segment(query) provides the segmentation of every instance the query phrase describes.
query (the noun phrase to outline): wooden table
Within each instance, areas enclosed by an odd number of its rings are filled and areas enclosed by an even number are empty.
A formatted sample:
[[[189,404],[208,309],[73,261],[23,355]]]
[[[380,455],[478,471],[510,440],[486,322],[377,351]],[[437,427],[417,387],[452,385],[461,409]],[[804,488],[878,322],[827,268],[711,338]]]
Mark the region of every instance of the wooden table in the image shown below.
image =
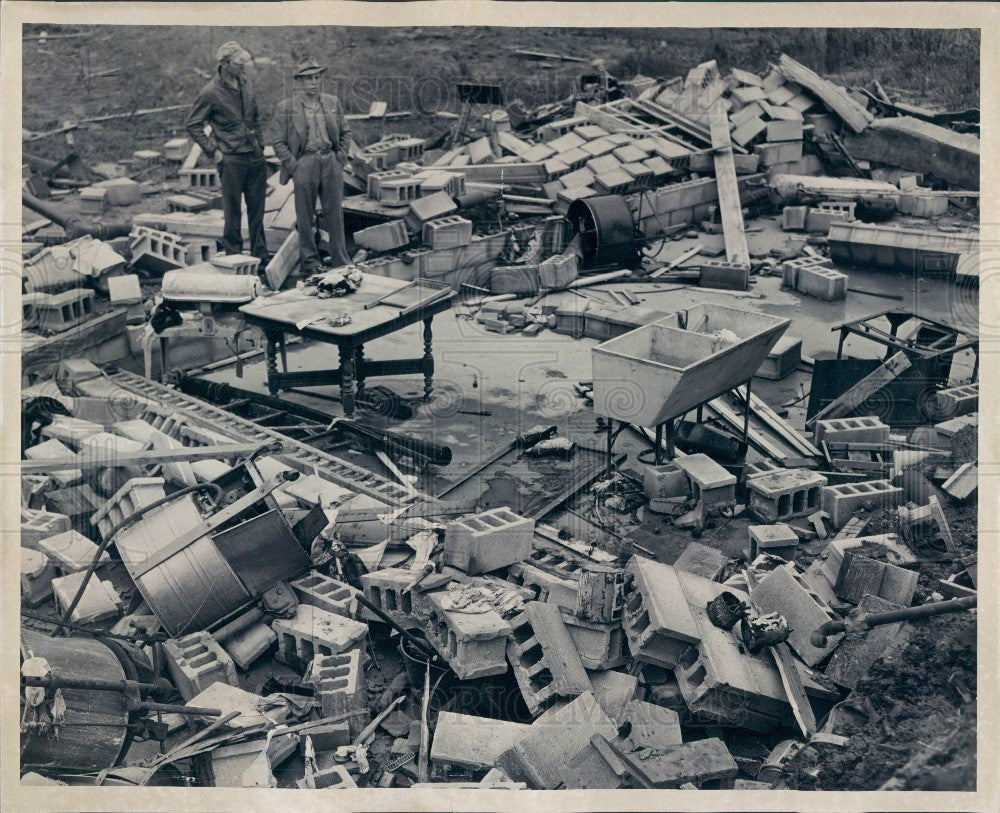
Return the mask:
[[[266,358],[269,390],[273,395],[283,389],[302,386],[340,385],[345,416],[353,415],[356,399],[362,399],[366,377],[422,373],[424,377],[424,400],[428,399],[432,391],[434,367],[431,324],[435,315],[451,308],[455,293],[449,286],[431,281],[408,282],[365,273],[360,289],[347,296],[322,299],[297,289],[259,298],[239,308],[247,322],[262,329],[266,339]],[[288,372],[284,338],[290,334],[339,347],[339,369],[296,372]],[[382,361],[367,360],[364,356],[364,344],[421,321],[424,323],[422,357]],[[351,322],[336,327],[329,320],[344,313],[350,314]],[[278,372],[277,357],[281,354],[282,370]]]

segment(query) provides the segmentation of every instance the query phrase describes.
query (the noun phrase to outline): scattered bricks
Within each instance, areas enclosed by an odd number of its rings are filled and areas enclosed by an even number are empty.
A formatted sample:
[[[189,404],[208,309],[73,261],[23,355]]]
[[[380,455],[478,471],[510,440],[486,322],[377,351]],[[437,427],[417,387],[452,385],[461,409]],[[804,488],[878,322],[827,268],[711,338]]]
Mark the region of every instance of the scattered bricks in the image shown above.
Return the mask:
[[[319,701],[322,717],[332,717],[353,711],[366,709],[367,703],[367,689],[362,660],[363,651],[359,648],[341,654],[318,657],[314,659],[304,678],[304,682],[313,686],[315,698]],[[365,724],[360,716],[354,716],[349,719],[352,737],[356,737]]]
[[[847,633],[833,654],[824,671],[825,676],[838,685],[853,690],[861,680],[865,679],[874,663],[885,655],[903,628],[902,622],[883,624],[860,631]],[[863,596],[853,614],[863,614],[887,612],[903,609],[901,606],[872,595]]]
[[[832,269],[832,262],[827,258],[811,256],[806,256],[786,261],[781,265],[782,275],[782,285],[793,288],[797,287],[799,273],[802,269],[807,268],[820,267]]]
[[[507,580],[534,591],[536,600],[551,603],[572,613],[577,610],[579,599],[579,584],[576,579],[557,576],[525,562],[520,562],[509,566]]]
[[[87,624],[115,616],[119,613],[120,598],[112,584],[95,576],[89,580],[80,600],[69,619],[76,623]],[[53,579],[52,586],[59,613],[64,615],[77,593],[86,574],[83,570]]]
[[[86,187],[80,190],[80,210],[81,214],[92,215],[102,215],[106,209],[107,205],[107,197],[108,189],[100,187]]]
[[[853,551],[845,551],[841,567],[834,588],[835,596],[852,603],[858,603],[866,596],[873,595],[904,607],[910,606],[917,585],[918,573],[884,562],[875,560]]]
[[[210,633],[201,631],[163,642],[163,650],[167,666],[176,687],[186,702],[190,700],[216,682],[238,687],[239,683],[234,662]]]
[[[339,616],[351,617],[355,615],[356,605],[353,588],[337,580],[318,572],[314,572],[289,583],[301,603],[316,607]]]
[[[502,507],[449,522],[446,528],[443,559],[445,563],[461,569],[470,575],[489,572],[525,560],[531,555],[535,521],[519,516],[506,507]]]
[[[122,177],[102,181],[92,185],[106,190],[106,201],[108,206],[118,206],[118,207],[135,205],[141,201],[141,186],[134,180]]]
[[[183,186],[193,189],[202,189],[215,187],[219,186],[220,182],[217,168],[196,167],[192,168],[182,168],[177,171]]]
[[[735,493],[736,477],[704,453],[685,456],[674,461],[686,474],[691,484],[692,497],[703,504],[705,508],[735,504]]]
[[[829,419],[816,421],[814,428],[815,444],[824,441],[831,444],[842,443],[888,443],[890,430],[878,417],[859,417],[855,418]]]
[[[801,362],[801,352],[802,340],[797,337],[784,335],[777,341],[765,360],[757,370],[756,377],[772,380],[781,380],[792,374]]]
[[[187,250],[183,239],[177,235],[136,224],[129,235],[129,244],[132,266],[156,273],[183,267],[187,265]]]
[[[212,265],[219,269],[222,273],[240,276],[256,276],[260,262],[259,258],[237,253],[236,255],[216,255],[208,258]]]
[[[590,566],[583,569],[579,576],[579,584],[577,594],[577,602],[574,614],[577,619],[605,623],[616,623],[621,621],[624,605],[624,571],[618,568]]]
[[[59,440],[54,438],[24,449],[24,457],[28,460],[44,461],[48,460],[55,461],[71,459],[75,457],[74,452]],[[50,476],[61,486],[68,487],[80,481],[84,475],[81,469],[64,469],[53,472]]]
[[[509,626],[498,613],[491,609],[480,613],[458,612],[444,607],[442,601],[448,591],[439,591],[426,594],[429,611],[429,622],[426,628],[428,639],[460,678],[464,680],[505,673],[508,667],[505,656],[506,640],[511,631]]]
[[[423,226],[422,241],[432,249],[461,247],[470,244],[473,226],[472,222],[458,215],[452,215],[427,222]]]
[[[825,486],[822,490],[822,507],[830,516],[834,527],[840,529],[862,506],[877,510],[899,505],[903,497],[903,489],[892,485],[887,479],[854,483],[848,483],[832,486]]]
[[[97,550],[97,545],[78,531],[73,529],[44,539],[39,540],[31,545],[50,559],[60,570],[63,575],[88,568],[94,560]],[[107,551],[103,551],[98,561],[99,565],[109,564],[111,560]]]
[[[445,192],[438,192],[428,196],[412,200],[410,207],[404,219],[409,227],[416,231],[420,229],[427,221],[447,215],[457,210],[457,205],[451,197]]]
[[[800,231],[805,230],[807,213],[809,207],[805,206],[785,206],[782,211],[782,229],[785,231]]]
[[[665,748],[657,748],[648,752],[649,756],[640,763],[644,773],[656,789],[666,789],[679,788],[687,783],[692,783],[697,786],[717,788],[730,786],[738,773],[738,766],[723,741],[717,738],[708,738]]]
[[[354,232],[354,240],[356,244],[370,250],[384,252],[407,245],[410,239],[403,220],[393,220],[379,224]]]
[[[816,207],[817,208],[810,207],[807,212],[806,223],[805,230],[810,233],[819,234],[828,234],[831,224],[837,222],[847,222],[853,219],[846,210]]]
[[[624,632],[620,622],[597,622],[582,620],[564,611],[563,619],[576,650],[584,667],[589,670],[609,670],[628,663],[629,653]]]
[[[717,549],[692,540],[673,564],[675,569],[695,574],[711,580],[716,580],[730,560],[729,556]]]
[[[759,144],[755,147],[755,151],[760,157],[761,164],[766,167],[770,167],[781,164],[794,162],[802,159],[803,141],[773,143]]]
[[[788,561],[792,561],[798,548],[799,539],[794,530],[784,523],[779,523],[770,525],[752,525],[748,527],[749,541],[750,546],[748,559],[751,563],[761,554],[767,554],[779,556]]]
[[[821,508],[821,492],[828,480],[821,475],[804,469],[786,469],[760,475],[747,482],[750,493],[750,512],[763,522],[774,523],[813,513]],[[822,508],[833,514],[823,500]]]
[[[235,633],[220,642],[223,648],[241,670],[246,670],[277,642],[277,635],[267,623],[259,622]]]
[[[955,387],[942,390],[936,393],[936,407],[941,418],[952,418],[978,412],[979,388],[979,382]]]
[[[701,287],[734,290],[746,290],[749,286],[750,264],[737,263],[715,260],[703,261],[700,267],[699,286]]]
[[[51,562],[43,553],[23,546],[20,552],[20,595],[22,604],[30,606],[36,606],[46,600],[53,593],[52,582],[56,575],[56,570]]]
[[[133,478],[126,482],[91,518],[92,524],[96,526],[102,537],[106,538],[110,531],[120,522],[145,506],[165,496],[165,480],[159,476],[155,478]]]
[[[22,506],[21,511],[20,538],[21,544],[26,547],[37,548],[37,543],[42,539],[71,530],[71,523],[69,517],[44,510],[27,508]]]
[[[88,289],[76,289],[37,298],[35,304],[39,329],[55,332],[62,332],[88,320],[93,316],[95,293]]]
[[[962,465],[942,484],[942,490],[955,500],[959,502],[965,502],[977,492],[978,486],[978,465],[970,462]]]
[[[802,120],[776,120],[767,122],[767,131],[766,140],[771,143],[776,142],[786,142],[801,141],[803,137],[803,124]]]
[[[672,567],[634,555],[625,571],[632,579],[625,582],[625,609],[622,621],[632,656],[638,660],[671,669],[678,665],[681,654],[693,643],[697,643],[701,637],[681,587],[677,571]]]
[[[624,708],[620,724],[629,723],[630,729],[626,739],[632,750],[647,747],[656,749],[683,743],[679,716],[676,711],[639,700],[632,700]]]
[[[537,716],[558,699],[577,696],[592,689],[583,664],[563,621],[558,607],[540,602],[528,602],[521,613],[511,620],[511,635],[507,645],[507,656],[526,704],[533,716]]]
[[[564,778],[569,761],[587,745],[593,735],[598,734],[611,741],[617,736],[616,726],[600,707],[592,693],[587,692],[561,708],[550,710],[534,721],[524,738],[496,758],[495,765],[514,781],[526,782],[530,789],[554,789]]]
[[[814,666],[826,658],[843,636],[839,634],[829,637],[825,648],[815,647],[810,640],[811,633],[825,623],[840,618],[794,569],[791,564],[773,569],[762,578],[753,593],[753,604],[762,613],[778,612],[787,619],[791,630],[788,640],[789,644],[808,666]]]
[[[478,770],[492,768],[498,757],[530,733],[531,726],[521,723],[485,718],[445,711],[441,711],[438,715],[431,746],[430,759],[437,766],[444,769],[456,767]]]
[[[358,787],[345,765],[335,764],[330,767],[308,774],[302,779],[296,780],[296,784],[299,789],[349,789]]]
[[[300,603],[296,610],[295,616],[289,619],[277,618],[272,623],[272,628],[278,636],[277,660],[294,668],[303,669],[315,657],[337,654],[358,645],[364,640],[369,628],[364,623],[330,613],[324,610]]]

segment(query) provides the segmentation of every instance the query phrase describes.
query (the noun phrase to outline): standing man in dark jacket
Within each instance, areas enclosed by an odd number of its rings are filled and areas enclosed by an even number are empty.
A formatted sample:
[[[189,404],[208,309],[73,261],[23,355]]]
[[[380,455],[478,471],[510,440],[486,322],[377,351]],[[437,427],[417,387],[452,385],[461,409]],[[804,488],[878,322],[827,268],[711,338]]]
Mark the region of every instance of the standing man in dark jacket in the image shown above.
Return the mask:
[[[323,213],[323,224],[329,236],[331,259],[335,267],[350,264],[346,248],[342,210],[343,196],[343,165],[349,156],[350,134],[338,97],[320,92],[321,76],[325,69],[313,57],[299,61],[293,76],[296,93],[278,105],[267,137],[282,165],[281,181],[294,180],[294,196],[302,273],[309,274],[316,270],[320,262],[315,236],[316,224],[316,197],[320,197]]]
[[[233,40],[220,46],[217,52],[217,76],[202,88],[190,111],[186,126],[188,134],[217,165],[220,179],[224,216],[223,249],[228,254],[242,253],[241,197],[245,198],[251,254],[260,258],[263,267],[269,259],[263,224],[266,189],[267,167],[263,154],[264,141],[256,98],[248,81],[243,75],[245,66],[251,59],[251,55]],[[206,123],[211,125],[211,136],[206,136],[203,128]]]

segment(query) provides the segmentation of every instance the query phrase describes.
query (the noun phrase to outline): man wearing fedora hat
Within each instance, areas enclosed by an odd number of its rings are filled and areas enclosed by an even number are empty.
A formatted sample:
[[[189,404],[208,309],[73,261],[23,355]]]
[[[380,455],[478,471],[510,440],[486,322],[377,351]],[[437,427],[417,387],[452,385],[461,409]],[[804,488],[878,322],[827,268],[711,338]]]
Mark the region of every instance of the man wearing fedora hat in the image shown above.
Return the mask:
[[[323,224],[329,236],[330,257],[335,267],[350,263],[346,248],[342,211],[343,193],[343,166],[349,155],[350,132],[337,96],[320,92],[321,76],[326,69],[313,58],[305,58],[298,63],[293,75],[296,92],[277,106],[268,134],[268,139],[282,164],[281,180],[293,179],[294,196],[302,273],[309,274],[321,264],[316,241],[316,197],[320,197],[323,213]]]
[[[186,124],[187,132],[217,166],[220,180],[224,216],[223,249],[228,254],[242,253],[241,198],[245,198],[251,254],[261,259],[262,267],[269,259],[263,223],[266,189],[267,165],[263,155],[264,141],[258,106],[252,88],[244,75],[244,67],[253,58],[237,42],[229,41],[219,47],[216,55],[218,63],[216,76],[202,88],[191,109]],[[207,137],[204,131],[205,124],[211,125],[211,135]]]

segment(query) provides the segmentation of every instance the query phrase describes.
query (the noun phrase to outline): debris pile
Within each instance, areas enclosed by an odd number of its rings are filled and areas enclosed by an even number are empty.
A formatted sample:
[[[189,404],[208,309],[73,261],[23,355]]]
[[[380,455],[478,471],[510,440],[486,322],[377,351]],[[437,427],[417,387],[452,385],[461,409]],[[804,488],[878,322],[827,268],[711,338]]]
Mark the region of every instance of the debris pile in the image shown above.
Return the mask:
[[[345,211],[354,225],[355,262],[298,280],[293,188],[270,177],[265,221],[272,259],[219,254],[218,176],[182,138],[134,155],[127,176],[100,179],[77,160],[30,172],[23,202],[45,216],[25,227],[21,549],[22,782],[239,787],[762,788],[803,787],[802,764],[843,747],[878,719],[866,683],[905,649],[924,618],[956,613],[971,624],[977,586],[974,516],[977,496],[978,339],[974,331],[901,306],[840,323],[837,353],[808,357],[790,318],[744,304],[774,295],[827,310],[858,296],[902,297],[852,287],[850,273],[933,272],[955,284],[977,277],[978,138],[911,108],[903,117],[875,82],[876,94],[840,87],[784,55],[762,75],[706,62],[673,80],[637,77],[527,111],[478,88],[452,131],[435,142],[398,132],[352,151]],[[571,383],[575,408],[592,411],[607,447],[594,450],[566,426],[535,426],[444,489],[429,487],[452,454],[442,442],[359,420],[331,416],[289,399],[176,373],[166,385],[167,360],[151,353],[158,340],[178,340],[192,367],[215,353],[243,361],[266,343],[243,317],[292,295],[321,315],[297,314],[295,327],[345,328],[378,306],[404,317],[456,291],[456,315],[492,334],[548,332],[591,342],[592,378]],[[530,507],[446,498],[446,494],[507,454],[555,479],[560,461],[574,469],[569,492]],[[40,198],[69,179],[74,210],[93,218],[161,196],[168,211],[132,213],[129,223],[88,222]],[[354,308],[374,278],[440,287],[422,304],[392,302],[396,289]],[[387,387],[365,387],[360,373],[358,403],[384,402],[381,417],[408,420],[414,407]],[[778,407],[752,391],[752,383],[803,377],[811,391]],[[566,506],[599,540],[544,521]],[[340,385],[365,364],[361,347],[341,351]],[[626,427],[643,450],[627,462],[612,449]],[[106,364],[141,354],[146,377]],[[429,377],[430,317],[425,317],[423,374]],[[695,305],[652,296],[696,291]],[[859,359],[843,354],[854,340],[868,347]],[[267,375],[276,367],[273,336],[268,336]],[[956,670],[962,702],[975,694]],[[379,462],[351,462],[347,446]],[[769,247],[752,239],[768,222]],[[472,106],[493,99],[477,123]],[[386,376],[395,362],[367,362]]]

